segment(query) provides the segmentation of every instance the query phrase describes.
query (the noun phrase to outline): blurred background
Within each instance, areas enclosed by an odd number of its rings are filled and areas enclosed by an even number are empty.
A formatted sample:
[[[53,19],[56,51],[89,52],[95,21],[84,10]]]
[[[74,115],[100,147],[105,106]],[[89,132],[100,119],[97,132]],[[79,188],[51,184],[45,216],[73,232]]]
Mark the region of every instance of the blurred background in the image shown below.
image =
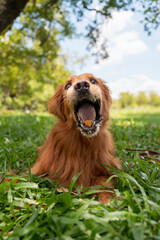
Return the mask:
[[[0,108],[0,112],[17,110],[21,110],[27,113],[34,111],[43,111],[47,110],[46,103],[53,93],[57,85],[64,82],[69,75],[77,74],[78,75],[87,72],[92,73],[95,77],[102,78],[107,84],[111,91],[113,102],[112,108],[133,108],[156,107],[160,106],[160,33],[159,29],[160,19],[160,0],[108,0],[104,1],[100,0],[32,0],[0,0]]]

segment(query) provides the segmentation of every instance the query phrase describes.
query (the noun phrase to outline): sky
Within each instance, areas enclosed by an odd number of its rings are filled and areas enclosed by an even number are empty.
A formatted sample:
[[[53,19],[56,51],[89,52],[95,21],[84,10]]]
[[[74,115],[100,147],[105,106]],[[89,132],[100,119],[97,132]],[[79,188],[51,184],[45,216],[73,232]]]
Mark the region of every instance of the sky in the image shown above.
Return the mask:
[[[129,11],[122,11],[116,12],[116,11],[112,13],[112,18],[105,22],[101,27],[101,37],[98,44],[99,45],[104,38],[107,38],[107,49],[110,57],[104,60],[100,60],[98,64],[95,63],[95,60],[86,49],[87,44],[87,40],[81,39],[66,40],[63,44],[63,49],[68,55],[73,54],[80,57],[86,56],[85,64],[77,64],[76,66],[69,62],[68,66],[71,72],[77,75],[87,72],[91,73],[95,76],[104,80],[110,88],[113,100],[119,97],[120,92],[128,92],[136,94],[140,91],[146,91],[144,92],[155,91],[160,95],[160,29],[154,30],[150,36],[144,30],[144,25],[139,21],[143,19],[140,14]]]

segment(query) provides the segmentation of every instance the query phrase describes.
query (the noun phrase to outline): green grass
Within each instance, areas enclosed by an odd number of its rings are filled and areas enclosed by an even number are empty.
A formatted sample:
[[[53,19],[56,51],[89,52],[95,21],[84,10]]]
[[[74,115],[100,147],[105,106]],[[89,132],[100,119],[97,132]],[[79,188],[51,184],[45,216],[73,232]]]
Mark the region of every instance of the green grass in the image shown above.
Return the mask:
[[[113,110],[111,123],[113,135],[116,143],[116,155],[123,161],[123,169],[121,173],[118,173],[119,181],[115,189],[116,197],[107,207],[97,201],[95,196],[91,195],[92,192],[86,192],[77,188],[78,196],[65,192],[59,193],[57,190],[57,184],[48,179],[44,179],[33,176],[30,173],[27,177],[22,174],[17,176],[12,176],[12,182],[5,182],[0,185],[0,239],[7,239],[18,240],[22,239],[29,240],[41,239],[45,240],[54,239],[62,240],[81,239],[105,240],[110,239],[121,240],[130,239],[140,240],[147,239],[160,239],[160,165],[147,160],[140,160],[137,152],[127,152],[125,148],[148,148],[160,150],[160,109],[145,110],[140,109],[136,112],[133,110]],[[37,146],[41,145],[53,124],[55,120],[47,114],[28,115],[17,113],[12,114],[0,115],[0,170],[3,174],[10,168],[22,171],[31,166],[35,160],[37,155]],[[21,181],[16,183],[19,178]]]

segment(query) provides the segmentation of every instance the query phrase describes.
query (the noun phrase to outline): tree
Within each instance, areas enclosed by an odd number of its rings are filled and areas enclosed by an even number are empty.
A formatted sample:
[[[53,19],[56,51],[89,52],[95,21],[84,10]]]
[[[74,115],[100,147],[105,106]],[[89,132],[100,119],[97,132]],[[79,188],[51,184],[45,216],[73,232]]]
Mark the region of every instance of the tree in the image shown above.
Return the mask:
[[[139,92],[136,98],[137,104],[141,106],[142,105],[147,105],[149,101],[147,95],[146,97],[146,93],[142,91],[140,92]]]
[[[149,94],[149,104],[155,106],[160,106],[160,96],[154,92],[152,90]]]
[[[130,106],[134,106],[135,104],[135,100],[134,95],[127,92],[122,92],[121,94],[120,92],[120,97],[118,101],[120,106],[120,107],[124,108]]]
[[[44,105],[56,86],[60,83],[64,82],[65,80],[71,73],[66,69],[65,64],[66,57],[60,53],[59,32],[63,31],[62,27],[56,26],[51,28],[50,23],[43,19],[43,14],[45,17],[45,11],[37,7],[35,11],[32,11],[32,3],[29,3],[25,9],[23,14],[18,19],[17,25],[13,25],[12,29],[0,38],[0,69],[1,73],[0,84],[0,104],[4,107],[11,109],[19,108],[22,109],[36,109]],[[47,17],[52,22],[59,21],[60,25],[65,25],[63,34],[65,35],[67,30],[71,32],[71,28],[67,28],[67,23],[57,12],[55,9],[55,13],[51,7]],[[36,19],[38,15],[42,15],[40,19]]]
[[[23,31],[20,36],[15,29],[9,38],[3,38],[3,42],[0,43],[0,55],[1,53],[0,64],[1,75],[0,82],[0,102],[1,108],[14,109],[43,109],[46,104],[47,100],[51,95],[57,85],[65,81],[66,78],[71,74],[65,67],[64,60],[65,62],[65,56],[59,58],[55,57],[54,48],[52,53],[48,51],[46,56],[44,53],[45,46],[39,46],[35,41],[31,47],[26,45],[23,36]],[[61,50],[58,47],[58,51],[56,48],[56,52]]]
[[[0,1],[0,33],[1,33],[9,26],[13,23],[13,22],[19,15],[23,10],[25,6],[28,1],[29,0],[20,0],[22,1],[16,0],[3,0],[5,1]]]
[[[62,30],[59,35],[63,37],[65,32],[65,36],[71,36],[71,28],[73,31],[74,20],[71,20],[70,16],[73,13],[78,21],[81,21],[92,12],[92,17],[86,26],[86,31],[82,35],[89,39],[88,49],[90,49],[97,44],[100,34],[100,30],[99,25],[112,16],[112,9],[118,10],[122,9],[126,10],[141,11],[144,17],[143,20],[144,26],[146,31],[150,34],[153,28],[157,28],[160,23],[159,0],[118,0],[109,0],[105,1],[99,0],[96,3],[92,0],[26,0],[1,0],[0,5],[0,33],[1,33],[9,29],[13,22],[19,14],[24,9],[23,13],[20,15],[22,16],[26,14],[28,6],[29,5],[29,9],[30,18],[37,22],[45,21],[40,30],[41,39],[42,43],[48,40],[48,33],[41,37],[45,31],[46,23],[48,23],[47,26],[51,29],[54,25],[58,25]],[[105,39],[101,46],[101,51],[96,53],[97,57],[101,57],[104,58],[109,56],[106,50],[106,41]],[[22,26],[25,25],[25,21],[21,21]],[[58,15],[61,20],[57,19],[56,14]],[[26,8],[25,8],[26,2],[27,4]],[[95,7],[96,4],[99,7]]]

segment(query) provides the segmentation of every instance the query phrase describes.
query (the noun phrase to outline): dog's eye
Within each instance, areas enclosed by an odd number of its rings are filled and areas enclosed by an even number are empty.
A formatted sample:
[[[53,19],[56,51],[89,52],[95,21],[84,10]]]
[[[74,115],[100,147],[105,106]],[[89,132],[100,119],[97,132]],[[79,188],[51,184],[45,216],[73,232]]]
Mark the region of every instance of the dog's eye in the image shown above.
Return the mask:
[[[71,83],[69,83],[65,86],[65,90],[67,90],[71,87]]]
[[[98,84],[98,82],[94,79],[90,79],[90,82],[93,84]]]

